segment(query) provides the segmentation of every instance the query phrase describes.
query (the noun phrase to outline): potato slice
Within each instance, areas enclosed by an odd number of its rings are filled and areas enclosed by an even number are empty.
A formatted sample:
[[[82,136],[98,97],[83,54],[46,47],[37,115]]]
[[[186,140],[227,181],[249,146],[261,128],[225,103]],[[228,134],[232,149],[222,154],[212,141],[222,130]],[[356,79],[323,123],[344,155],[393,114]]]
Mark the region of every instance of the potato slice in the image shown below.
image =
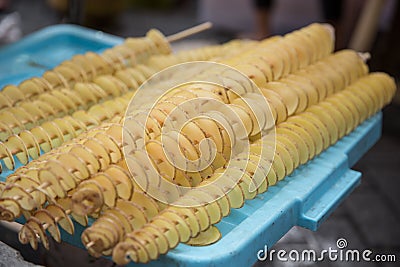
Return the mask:
[[[345,118],[346,124],[346,131],[345,133],[346,135],[350,133],[354,128],[356,124],[355,122],[356,120],[355,116],[348,107],[336,98],[332,97],[331,97],[326,100],[326,101],[333,105],[343,116]]]
[[[178,231],[180,239],[180,242],[185,242],[189,240],[191,238],[192,234],[190,226],[187,221],[184,220],[176,211],[167,209],[165,211],[161,213],[163,217],[167,218],[175,223],[177,231]]]
[[[60,117],[60,116],[64,116],[68,114],[70,112],[69,111],[65,104],[63,103],[57,98],[50,93],[45,93],[38,96],[38,100],[45,103],[51,107],[52,109],[52,115]]]
[[[159,172],[165,174],[165,177],[171,177],[171,179],[176,176],[175,175],[175,163],[170,161],[171,157],[174,161],[174,153],[180,153],[177,151],[178,147],[175,147],[174,150],[168,150],[169,157],[166,156],[163,144],[159,141],[155,140],[150,140],[150,141],[146,143],[146,148],[145,146],[146,151],[153,162],[154,165],[156,165]]]
[[[61,235],[58,227],[54,217],[45,209],[41,209],[37,211],[36,211],[33,217],[37,219],[42,225],[43,223],[43,229],[48,231],[55,241],[59,243],[61,242]],[[29,222],[31,219],[27,221]]]
[[[40,155],[40,147],[38,142],[35,138],[31,131],[22,131],[19,135],[19,136],[22,140],[26,146],[28,154],[32,159],[37,159]]]
[[[201,225],[200,224],[201,218],[200,221],[198,217],[196,217],[196,212],[200,212],[195,208],[191,208],[181,207],[171,206],[167,208],[169,209],[167,210],[172,211],[178,214],[182,218],[186,221],[186,223],[190,229],[191,237],[195,237],[199,234]]]
[[[292,74],[288,76],[285,78],[285,82],[287,82],[294,87],[295,87],[301,90],[307,95],[308,101],[308,106],[311,106],[316,104],[319,103],[320,97],[319,92],[310,78],[302,76],[296,73],[297,74]]]
[[[146,247],[141,243],[143,242],[139,242],[137,237],[136,236],[136,232],[135,235],[130,236],[124,243],[128,243],[129,247],[126,252],[126,255],[130,255],[129,256],[133,261],[146,263],[150,261],[150,257]],[[130,249],[132,249],[133,250],[135,254],[130,253]]]
[[[105,135],[101,133],[99,133],[94,136],[95,139],[100,141],[108,151],[109,154],[111,159],[111,162],[118,162],[122,157],[121,151],[116,142],[113,138]]]
[[[6,197],[2,195],[0,201],[0,217],[2,220],[9,221],[13,221],[17,218],[21,216],[21,207],[19,203],[11,198],[6,198]]]
[[[293,62],[290,54],[288,50],[284,48],[285,47],[283,46],[288,44],[285,42],[278,42],[271,44],[271,48],[275,51],[277,51],[277,55],[281,57],[283,60],[283,68],[281,77],[279,79],[286,76],[290,73],[293,66],[290,65],[295,64],[297,63],[295,62]],[[298,60],[293,60],[296,61]]]
[[[3,166],[7,168],[9,170],[14,170],[15,168],[15,161],[13,156],[11,152],[4,143],[0,142],[0,157],[2,161],[2,165],[1,170],[3,169]]]
[[[210,217],[204,207],[199,205],[198,201],[193,199],[194,198],[187,198],[185,197],[179,200],[178,200],[176,204],[178,205],[177,209],[181,210],[187,208],[192,209],[195,215],[200,227],[200,232],[210,226]]]
[[[243,193],[245,199],[254,199],[254,198],[257,194],[257,190],[252,191],[252,187],[253,187],[252,183],[254,182],[254,177],[251,177],[248,172],[244,172],[241,170],[234,168],[232,168],[232,173],[237,172],[238,175],[241,175],[241,177],[239,181],[238,180],[238,185],[241,189]],[[265,180],[265,176],[264,179],[258,179],[257,183],[262,184],[262,180],[263,182]]]
[[[168,241],[169,247],[170,249],[175,247],[179,244],[180,240],[180,236],[178,231],[174,222],[167,218],[163,216],[158,216],[153,219],[151,223],[158,227],[164,231],[164,234]]]
[[[274,91],[269,89],[261,88],[261,91],[263,95],[271,106],[271,110],[273,114],[275,119],[275,123],[277,124],[286,120],[288,116],[288,110],[281,96]]]
[[[16,134],[25,129],[24,125],[17,119],[11,111],[7,110],[0,112],[0,121],[4,124],[5,124],[10,128],[11,128],[14,134]]]
[[[133,202],[122,200],[118,200],[115,208],[121,212],[121,213],[125,213],[129,220],[133,228],[134,229],[138,229],[142,227],[148,220],[142,208],[138,205]]]
[[[23,209],[28,210],[32,210],[37,207],[37,204],[35,200],[32,196],[32,195],[25,191],[22,187],[17,184],[10,184],[12,185],[7,185],[3,190],[2,194],[2,198],[6,198],[15,199],[21,207]]]
[[[274,107],[270,107],[261,101],[260,100],[261,95],[252,93],[253,94],[247,94],[240,98],[235,99],[232,103],[239,105],[245,109],[250,114],[253,125],[253,129],[250,136],[255,136],[260,132],[271,128],[275,125],[276,111]]]
[[[211,227],[204,231],[200,232],[200,234],[196,237],[192,238],[187,242],[186,243],[187,245],[196,246],[205,246],[210,245],[215,243],[219,240],[221,239],[222,235],[216,226],[211,226]]]
[[[105,199],[102,187],[96,180],[90,179],[81,182],[78,188],[72,196],[72,209],[76,214],[81,215],[85,215],[94,213],[100,210],[105,204]]]
[[[111,161],[111,157],[110,155],[103,145],[97,140],[93,138],[88,138],[84,143],[85,148],[87,148],[92,151],[97,158],[97,159],[100,164],[100,169],[97,170],[105,170],[110,164],[111,163],[116,163]],[[122,158],[116,159],[118,161]],[[96,169],[94,169],[95,171],[96,173]]]
[[[270,90],[271,90],[278,94],[281,98],[286,107],[288,112],[288,116],[290,116],[295,113],[299,106],[299,96],[298,96],[296,91],[291,90],[288,86],[282,83],[276,82],[271,82],[265,87],[263,88]]]
[[[46,250],[49,250],[49,242],[41,223],[38,219],[33,216],[32,216],[26,224],[29,224],[31,228],[34,232],[40,239],[41,244],[42,243]]]
[[[61,184],[61,182],[58,176],[52,170],[46,169],[41,169],[39,172],[39,179],[41,183],[47,185],[52,189],[55,194],[56,195],[50,195],[51,198],[59,197],[63,198],[67,196],[65,191]],[[57,166],[58,168],[56,169],[58,169],[62,168]],[[48,192],[49,196],[50,192]]]
[[[2,109],[7,108],[13,106],[13,104],[12,100],[5,95],[1,93],[0,96],[0,108]]]
[[[117,217],[123,228],[125,234],[133,231],[134,229],[130,223],[128,216],[124,213],[122,213],[117,210],[113,208],[111,208],[107,210],[102,214],[111,214],[115,217]],[[120,227],[119,224],[118,227]]]
[[[59,154],[56,159],[60,162],[62,162],[64,167],[69,173],[73,174],[74,178],[78,181],[80,181],[89,177],[89,171],[87,166],[83,160],[79,157],[72,154],[72,153],[70,154]],[[71,151],[73,150],[77,154],[82,153],[82,152],[81,148],[77,149],[71,149]]]
[[[137,242],[141,244],[141,245],[145,250],[149,258],[149,259],[153,260],[158,258],[159,256],[159,247],[153,235],[141,229],[134,233],[136,234],[129,237],[132,239]]]
[[[154,199],[152,198],[144,192],[137,191],[135,190],[130,200],[142,207],[145,213],[146,218],[150,219],[157,215],[160,211],[158,206]]]
[[[157,227],[151,224],[148,225],[142,229],[139,229],[138,232],[143,231],[151,235],[151,236],[154,240],[157,246],[158,250],[160,254],[165,254],[169,250],[168,245],[169,242],[168,241],[166,237],[164,236],[162,231]],[[129,233],[127,236],[129,237]]]
[[[75,62],[71,60],[67,60],[69,61],[65,61],[60,64],[61,66],[65,66],[65,68],[67,68],[71,70],[72,72],[77,73],[79,74],[79,78],[76,80],[84,81],[88,81],[88,77],[87,76],[86,71],[82,65]]]
[[[306,43],[299,41],[297,37],[291,34],[288,34],[283,37],[286,43],[287,43],[295,49],[296,53],[296,57],[298,58],[299,66],[300,69],[305,67],[311,63],[311,60],[309,55],[310,53],[309,48]]]
[[[262,87],[266,85],[267,83],[267,79],[265,75],[260,69],[255,66],[251,64],[249,64],[241,63],[234,66],[235,69],[239,71],[245,75],[250,79],[258,86]],[[275,68],[271,67],[272,71],[274,72]]]
[[[23,126],[24,124],[25,129],[29,129],[33,128],[36,124],[36,122],[32,116],[30,112],[30,111],[25,109],[20,106],[16,106],[18,107],[13,107],[9,109],[8,110],[12,112],[16,119],[18,119]]]
[[[305,112],[309,112],[313,114],[321,120],[328,129],[330,134],[331,145],[332,144],[333,144],[339,139],[340,131],[339,127],[343,127],[341,128],[344,129],[345,125],[339,125],[338,127],[338,121],[333,118],[335,116],[330,111],[325,109],[318,105],[318,106],[311,107]]]
[[[72,69],[68,67],[62,65],[58,65],[60,66],[55,67],[53,71],[62,75],[69,85],[69,87],[72,87],[74,83],[75,82],[79,80],[79,75]]]
[[[322,136],[320,132],[316,127],[314,124],[300,116],[296,115],[291,117],[287,120],[287,122],[298,126],[302,128],[310,134],[315,143],[315,154],[318,155],[320,154],[323,148],[323,142]]]
[[[108,231],[110,229],[105,229],[102,227],[98,227],[94,229],[90,227],[86,229],[82,233],[81,237],[82,243],[83,243],[90,254],[95,257],[100,257],[102,254],[102,252],[109,248],[112,243],[112,237],[113,239],[112,233]],[[89,247],[88,244],[92,244]]]
[[[206,138],[209,138],[213,140],[216,147],[218,153],[222,153],[223,148],[224,144],[221,135],[217,122],[210,118],[200,117],[199,118],[195,118],[191,121],[195,124],[202,130]]]
[[[202,186],[198,187],[198,190],[203,191],[207,193],[213,197],[211,198],[216,199],[217,203],[218,202],[221,209],[222,216],[224,217],[230,214],[230,203],[228,198],[227,198],[225,193],[219,187],[212,183],[210,183],[206,185],[208,186]],[[216,172],[218,171],[217,169]]]
[[[279,50],[274,49],[270,46],[266,46],[268,47],[262,48],[260,50],[260,57],[269,65],[270,65],[273,75],[273,80],[277,80],[281,78],[284,72],[285,65],[285,61],[281,54]]]
[[[46,165],[49,171],[53,173],[53,174],[58,180],[62,188],[66,191],[68,191],[74,188],[76,188],[77,184],[77,182],[74,177],[68,170],[63,167],[63,163],[60,162],[56,160],[51,159],[46,162]]]
[[[7,124],[0,122],[0,141],[2,142],[6,141],[9,136],[13,135],[12,127],[11,129]]]
[[[66,211],[68,210],[72,210],[72,199],[69,197],[65,198],[59,198],[56,200],[59,205]],[[88,224],[88,219],[86,215],[79,215],[73,212],[70,213],[70,214],[73,219],[74,220],[83,226],[87,226]],[[71,195],[73,195],[73,193],[71,193],[72,189],[69,193]]]
[[[286,137],[291,140],[296,147],[299,153],[299,158],[300,164],[305,164],[309,159],[310,151],[309,153],[308,147],[304,140],[297,133],[292,131],[287,128],[279,127],[279,125],[276,129],[276,134],[278,135],[282,135]],[[281,177],[281,173],[277,174],[278,177]]]
[[[118,197],[122,198],[123,199],[130,199],[133,193],[134,187],[130,176],[126,169],[122,168],[118,166],[110,166],[104,173],[104,175],[108,175],[110,180],[111,179],[114,181],[118,195]]]
[[[314,107],[323,110],[321,111],[327,113],[331,114],[332,119],[334,119],[336,124],[338,128],[338,139],[339,139],[345,135],[347,127],[346,124],[345,118],[339,110],[332,104],[328,102],[324,101],[325,102],[322,102],[317,106]]]
[[[124,217],[118,216],[114,213],[108,212],[103,212],[96,221],[97,222],[90,227],[98,227],[96,226],[101,225],[103,226],[108,225],[109,231],[112,231],[116,233],[115,238],[113,241],[114,245],[119,242],[122,241],[126,234],[125,229],[121,220]]]
[[[296,49],[286,42],[280,42],[279,45],[280,48],[286,52],[290,64],[285,65],[285,66],[284,76],[288,76],[287,75],[296,71],[299,69],[299,60],[297,57]]]
[[[114,181],[110,176],[102,174],[103,173],[99,173],[90,179],[91,180],[96,181],[102,190],[104,200],[104,204],[108,206],[109,207],[114,207],[117,200],[118,195],[117,194],[117,188]]]
[[[207,178],[207,182],[212,182],[226,193],[227,198],[228,198],[231,205],[231,208],[239,208],[243,206],[244,202],[244,197],[243,193],[240,188],[236,183],[238,177],[225,176],[223,176],[227,178],[222,179],[218,179],[223,175],[221,174],[215,173],[213,176],[208,179]],[[203,231],[206,228],[202,228]]]
[[[85,72],[86,78],[88,81],[93,79],[96,75],[96,69],[94,66],[88,59],[85,55],[77,54],[78,55],[74,55],[71,60],[71,63],[75,65],[79,65],[83,70]]]
[[[95,145],[91,145],[96,142],[85,139],[84,144],[80,145],[73,145],[69,152],[71,154],[80,160],[84,163],[86,168],[89,172],[91,174],[97,173],[100,169],[101,167],[101,163],[106,164],[104,163],[105,159],[100,157],[105,157],[107,159],[108,156],[103,148],[97,142]],[[98,153],[104,154],[100,156]],[[99,159],[97,156],[99,155]]]
[[[351,85],[345,90],[357,97],[363,102],[366,107],[368,107],[367,110],[366,115],[367,113],[367,118],[371,116],[373,113],[374,101],[368,94],[356,86],[352,85]]]
[[[334,96],[338,99],[351,111],[354,116],[355,120],[355,126],[359,125],[362,121],[361,119],[363,115],[361,109],[360,111],[360,107],[356,106],[359,105],[358,101],[351,98],[351,96],[347,96],[342,93],[339,93]],[[380,106],[383,106],[383,102],[382,105]]]
[[[36,127],[35,127],[30,131],[34,137],[36,141],[36,142],[45,153],[53,149],[53,145],[50,137],[48,133],[42,127],[38,126]],[[21,136],[23,139],[22,135]]]
[[[26,244],[29,242],[31,246],[34,250],[37,250],[38,246],[38,239],[33,229],[29,224],[25,224],[21,229],[19,232],[18,236],[19,240],[22,244]]]
[[[176,169],[175,177],[172,179],[171,179],[174,184],[184,187],[191,187],[193,186],[192,181],[193,183],[193,179],[190,177],[189,177],[188,173],[183,171],[179,169]],[[162,176],[165,174],[161,173],[161,177]],[[200,176],[200,171],[199,174]],[[201,182],[201,177],[200,180]]]
[[[220,206],[218,202],[209,194],[203,190],[199,190],[195,189],[188,191],[188,193],[184,196],[192,198],[200,204],[198,205],[203,205],[207,212],[210,218],[210,223],[213,224],[219,222],[222,218],[222,211]]]
[[[35,199],[38,203],[43,204],[46,200],[46,199],[45,195],[41,192],[36,190],[36,188],[40,185],[39,181],[36,180],[30,177],[25,174],[19,174],[13,177],[10,177],[7,179],[7,183],[12,184],[17,184],[22,187],[25,191],[32,195],[33,199]]]
[[[2,95],[4,95],[6,97],[11,101],[12,105],[15,105],[15,103],[25,100],[26,97],[25,96],[23,91],[19,88],[13,85],[6,85],[2,90]]]
[[[237,115],[240,119],[244,127],[246,132],[246,136],[254,135],[255,133],[255,121],[253,121],[253,118],[251,114],[248,110],[243,107],[239,105],[234,104],[230,104],[229,106]]]
[[[68,233],[72,235],[74,232],[74,228],[73,223],[70,218],[65,212],[62,208],[62,207],[56,204],[48,204],[50,205],[46,206],[46,209],[64,230]]]
[[[275,146],[275,154],[282,160],[285,167],[285,173],[286,175],[290,175],[293,172],[294,168],[294,164],[292,156],[287,149],[287,147],[283,146],[282,143],[274,142],[276,143],[271,143],[267,141],[266,144],[266,145],[273,146],[271,147]],[[283,179],[284,177],[280,178]]]
[[[53,147],[59,147],[64,141],[64,136],[62,132],[57,125],[52,121],[47,121],[49,122],[44,122],[41,126],[48,134],[51,140],[52,146]]]

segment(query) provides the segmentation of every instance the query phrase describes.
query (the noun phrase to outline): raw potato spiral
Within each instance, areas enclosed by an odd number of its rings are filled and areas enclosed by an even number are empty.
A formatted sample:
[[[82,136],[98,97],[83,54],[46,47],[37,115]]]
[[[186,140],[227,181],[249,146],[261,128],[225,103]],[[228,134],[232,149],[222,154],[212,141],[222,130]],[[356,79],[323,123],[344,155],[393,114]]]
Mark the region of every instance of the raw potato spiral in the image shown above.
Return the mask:
[[[338,110],[344,116],[353,115],[358,123],[348,120],[342,125],[334,124],[336,128],[343,127],[354,129],[362,119],[376,112],[389,102],[394,95],[396,87],[393,79],[382,73],[373,73],[353,83],[343,91],[329,97],[324,101],[306,110],[298,115],[289,118],[287,122],[278,125],[276,138],[277,148],[275,156],[281,159],[284,163],[284,174],[276,164],[269,170],[263,170],[263,160],[260,156],[260,150],[269,148],[270,144],[261,139],[251,145],[251,154],[239,154],[233,161],[249,160],[254,163],[263,171],[257,175],[264,175],[264,183],[258,187],[256,192],[249,192],[249,184],[254,177],[252,165],[245,169],[231,169],[223,176],[224,168],[220,168],[208,179],[202,183],[206,184],[215,181],[214,186],[220,190],[216,201],[208,202],[217,198],[211,195],[216,192],[204,191],[200,187],[190,191],[174,204],[183,205],[195,202],[198,206],[189,208],[181,207],[168,207],[141,228],[128,234],[125,240],[117,245],[113,251],[113,260],[118,264],[126,264],[131,260],[137,262],[145,263],[151,260],[157,259],[159,255],[167,252],[166,245],[171,249],[180,243],[188,241],[188,233],[190,233],[189,238],[197,236],[201,230],[206,230],[219,221],[228,214],[230,208],[239,208],[244,204],[244,200],[254,198],[256,194],[266,191],[269,186],[273,186],[277,181],[282,179],[300,165],[300,159],[304,157],[310,159],[321,153],[309,148],[306,143],[301,144],[299,140],[308,140],[312,141],[319,140],[323,143],[328,140],[333,143],[343,136],[334,131],[330,132],[326,126],[328,122],[333,121],[339,116],[330,112],[328,116],[322,115],[326,104],[331,105]],[[378,105],[368,105],[366,101],[357,110],[357,105],[362,102],[355,100],[365,89],[366,95],[375,96]],[[196,232],[190,231],[194,228],[185,213],[189,211],[194,214],[199,225],[203,225],[203,229],[197,228]],[[231,191],[224,191],[226,183],[233,182],[236,177],[242,177],[233,187]],[[342,107],[343,95],[350,96],[350,100]],[[166,216],[170,212],[174,212],[177,216],[173,218]],[[289,129],[294,126],[290,132],[281,132],[280,129]],[[227,209],[222,209],[222,202],[228,203]],[[200,210],[205,210],[209,217],[204,217]],[[147,233],[148,238],[143,239],[143,233]],[[351,110],[359,111],[352,114]],[[214,229],[214,235],[219,235]],[[316,141],[309,143],[316,145]]]
[[[100,55],[90,52],[83,55],[76,55],[70,60],[65,61],[53,69],[44,73],[42,77],[37,77],[24,81],[18,86],[6,86],[0,93],[0,109],[19,105],[21,101],[33,99],[45,92],[61,89],[72,89],[76,83],[93,81],[98,76],[111,74],[120,69],[133,66],[143,62],[152,55],[163,54],[169,54],[171,50],[168,42],[159,30],[152,29],[147,33],[146,37],[138,38],[129,38],[122,44],[106,50]]]
[[[112,255],[116,264],[125,264],[132,260],[136,262],[148,262],[167,252],[181,242],[193,245],[206,245],[217,241],[222,236],[214,225],[230,213],[230,209],[242,207],[245,200],[254,198],[316,156],[391,101],[396,88],[393,79],[383,73],[369,73],[362,56],[348,49],[332,54],[334,38],[330,25],[313,24],[298,31],[259,42],[233,41],[221,46],[213,46],[172,55],[154,55],[156,51],[168,52],[162,41],[155,41],[158,46],[132,39],[100,56],[93,53],[74,57],[73,62],[66,62],[46,74],[45,78],[36,78],[22,84],[31,91],[31,102],[17,88],[7,87],[5,94],[0,94],[1,122],[0,163],[3,168],[13,170],[18,162],[25,165],[8,176],[5,183],[0,183],[0,219],[11,221],[23,215],[27,221],[19,233],[21,243],[30,243],[36,250],[39,241],[48,249],[47,231],[58,243],[61,239],[59,226],[72,235],[75,229],[72,220],[87,226],[89,215],[96,220],[82,233],[81,240],[93,256]],[[210,59],[232,66],[249,78],[244,82],[233,72],[221,72],[218,67],[176,73],[159,85],[175,88],[164,93],[161,86],[145,93],[140,108],[126,111],[130,98],[138,93],[135,89],[154,73],[172,65],[189,61]],[[165,189],[161,186],[164,180],[192,190]],[[224,77],[221,85],[201,82],[205,78],[218,80],[220,76]],[[174,86],[182,80],[180,76],[197,81]],[[153,199],[152,190],[159,190],[164,198]],[[128,46],[143,52],[133,57]],[[201,113],[205,108],[210,118],[193,116]],[[242,150],[241,139],[249,143],[248,150]],[[181,126],[178,130],[168,128],[171,122]],[[191,161],[181,168],[182,157]],[[258,85],[262,94],[255,94],[254,84]],[[202,141],[210,139],[214,146]],[[205,162],[210,164],[196,171]],[[156,103],[151,100],[154,96],[159,97]],[[185,106],[185,102],[193,103],[192,107]],[[163,36],[151,35],[154,40]]]
[[[24,105],[19,106],[14,109],[22,108],[27,117],[39,113],[49,121],[43,123],[35,117],[35,124],[41,124],[36,126],[32,124],[30,130],[23,130],[24,126],[13,116],[11,115],[8,120],[13,120],[13,125],[19,125],[18,135],[14,135],[13,129],[9,127],[7,123],[0,123],[2,129],[0,138],[5,141],[0,143],[0,159],[5,167],[10,170],[14,170],[16,163],[14,157],[23,165],[27,164],[29,158],[34,159],[39,158],[41,151],[46,152],[77,136],[82,132],[111,119],[124,113],[128,102],[134,92],[126,92],[127,88],[134,90],[150,76],[156,72],[161,64],[164,67],[179,63],[184,62],[190,59],[195,60],[206,60],[224,53],[228,50],[233,54],[251,45],[251,43],[235,41],[221,46],[211,46],[194,50],[189,52],[184,51],[174,56],[157,56],[149,57],[154,67],[150,68],[143,65],[139,65],[134,68],[129,68],[122,70],[116,72],[115,77],[111,76],[101,76],[96,79],[94,84],[77,84],[82,94],[86,92],[82,89],[93,87],[98,91],[104,90],[104,94],[113,95],[114,98],[98,104],[93,105],[90,109],[86,111],[82,110],[76,111],[72,114],[63,118],[50,120],[49,114],[55,114],[53,109],[46,103],[30,103],[28,108],[24,109]],[[43,114],[35,107],[49,107],[50,113]],[[67,101],[55,101],[53,105],[62,105]],[[0,172],[3,170],[0,165]]]
[[[15,193],[16,197],[9,201],[17,201],[16,205],[20,205],[23,210],[29,211],[42,206],[45,200],[44,194],[51,199],[58,197],[62,198],[66,196],[68,190],[74,189],[79,182],[90,177],[90,175],[106,168],[110,164],[119,162],[122,158],[121,147],[121,141],[122,129],[118,117],[114,120],[120,124],[105,125],[91,129],[78,137],[79,142],[74,146],[71,142],[59,147],[58,146],[62,143],[62,134],[58,133],[57,137],[60,139],[60,143],[56,145],[50,144],[49,148],[57,147],[37,160],[39,162],[33,161],[23,168],[12,175],[25,175],[26,171],[34,170],[32,176],[42,187],[38,189],[26,188],[28,192],[21,192],[25,190],[19,186],[18,182],[9,185],[10,188],[14,187],[18,189],[11,189],[7,190]],[[7,155],[6,162],[7,167],[13,168],[15,165],[12,157],[10,157],[11,151],[4,149],[3,155]],[[13,209],[13,213],[6,212],[8,206],[4,206],[3,214],[7,214],[7,219],[12,221],[11,214],[18,216],[20,213]],[[72,172],[72,175],[58,176],[58,168],[65,169],[64,173]],[[48,158],[55,156],[56,164],[52,161],[48,161]],[[179,60],[184,60],[186,53],[182,53]],[[34,198],[30,197],[30,193],[37,191]],[[106,136],[101,139],[97,138],[103,133]],[[198,49],[198,55],[202,54],[203,49]],[[68,162],[68,166],[64,167],[62,162]],[[232,45],[237,46],[237,42],[232,44],[228,43],[226,46]],[[29,150],[26,148],[21,151],[25,152]],[[82,113],[78,113],[77,117],[82,115]],[[99,124],[94,121],[93,125]],[[46,139],[53,141],[50,137]],[[45,131],[43,135],[48,135]],[[91,119],[88,123],[92,123]],[[53,166],[51,170],[49,166]],[[20,197],[27,195],[26,197]],[[69,154],[64,153],[69,152]]]

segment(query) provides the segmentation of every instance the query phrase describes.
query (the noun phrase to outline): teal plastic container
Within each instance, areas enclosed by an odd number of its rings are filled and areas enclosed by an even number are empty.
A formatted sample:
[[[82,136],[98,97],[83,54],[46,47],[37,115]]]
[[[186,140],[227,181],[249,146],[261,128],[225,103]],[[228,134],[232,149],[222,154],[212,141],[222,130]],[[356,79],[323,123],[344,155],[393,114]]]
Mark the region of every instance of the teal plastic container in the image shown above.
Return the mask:
[[[143,266],[249,266],[257,262],[257,252],[266,246],[270,248],[294,226],[301,226],[311,230],[316,231],[320,225],[351,192],[360,183],[361,173],[350,169],[381,137],[382,114],[378,113],[364,122],[352,132],[308,163],[296,169],[294,173],[252,200],[247,201],[241,209],[234,210],[217,225],[223,236],[217,243],[204,247],[193,247],[181,244],[167,254]],[[6,47],[0,48],[0,87],[9,84],[17,84],[27,78],[39,75],[74,55],[88,51],[100,52],[105,49],[120,43],[123,39],[105,33],[71,25],[59,25],[46,28],[28,36],[19,42]],[[72,236],[62,232],[63,240],[78,247],[83,247],[80,239],[80,235],[84,228],[76,223],[76,233]],[[2,181],[10,172],[4,172],[0,178]],[[128,266],[142,266],[132,263]]]

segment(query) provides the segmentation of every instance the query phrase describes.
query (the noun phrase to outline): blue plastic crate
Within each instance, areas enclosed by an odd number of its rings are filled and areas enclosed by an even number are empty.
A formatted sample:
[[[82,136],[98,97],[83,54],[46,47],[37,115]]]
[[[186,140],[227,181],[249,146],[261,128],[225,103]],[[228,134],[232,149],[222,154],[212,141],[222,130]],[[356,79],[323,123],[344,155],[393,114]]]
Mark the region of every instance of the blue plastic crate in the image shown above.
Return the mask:
[[[382,114],[378,113],[359,126],[354,131],[308,163],[300,167],[292,174],[263,194],[259,195],[253,200],[247,201],[241,209],[232,210],[230,215],[224,219],[217,225],[223,235],[222,239],[213,245],[202,247],[193,247],[181,244],[166,255],[161,256],[158,260],[151,262],[145,266],[248,266],[254,264],[257,260],[257,252],[266,245],[270,248],[294,226],[298,225],[316,231],[320,225],[355,187],[360,183],[361,173],[351,170],[352,166],[377,142],[381,134]],[[17,84],[24,79],[42,74],[45,70],[53,67],[75,54],[91,51],[99,52],[114,45],[123,42],[121,38],[76,26],[66,25],[58,25],[49,27],[37,32],[10,46],[0,49],[0,85]],[[76,232],[72,237],[63,231],[62,236],[64,241],[79,247],[83,247],[80,239],[80,235],[84,228],[76,223]],[[9,172],[5,172],[0,178],[4,179]],[[132,266],[141,266],[133,263]]]

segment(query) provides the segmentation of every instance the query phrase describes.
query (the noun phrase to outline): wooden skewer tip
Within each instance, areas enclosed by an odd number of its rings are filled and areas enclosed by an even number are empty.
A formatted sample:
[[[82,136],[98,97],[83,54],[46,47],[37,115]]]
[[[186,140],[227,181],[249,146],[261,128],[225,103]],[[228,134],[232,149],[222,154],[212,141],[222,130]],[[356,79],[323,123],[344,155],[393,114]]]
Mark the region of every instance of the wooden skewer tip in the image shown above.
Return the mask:
[[[91,241],[84,246],[88,249],[95,245],[95,242],[93,241]]]
[[[179,40],[190,36],[201,32],[206,30],[212,27],[212,23],[210,22],[206,22],[198,25],[179,32],[168,36],[166,38],[168,42],[174,42]]]

